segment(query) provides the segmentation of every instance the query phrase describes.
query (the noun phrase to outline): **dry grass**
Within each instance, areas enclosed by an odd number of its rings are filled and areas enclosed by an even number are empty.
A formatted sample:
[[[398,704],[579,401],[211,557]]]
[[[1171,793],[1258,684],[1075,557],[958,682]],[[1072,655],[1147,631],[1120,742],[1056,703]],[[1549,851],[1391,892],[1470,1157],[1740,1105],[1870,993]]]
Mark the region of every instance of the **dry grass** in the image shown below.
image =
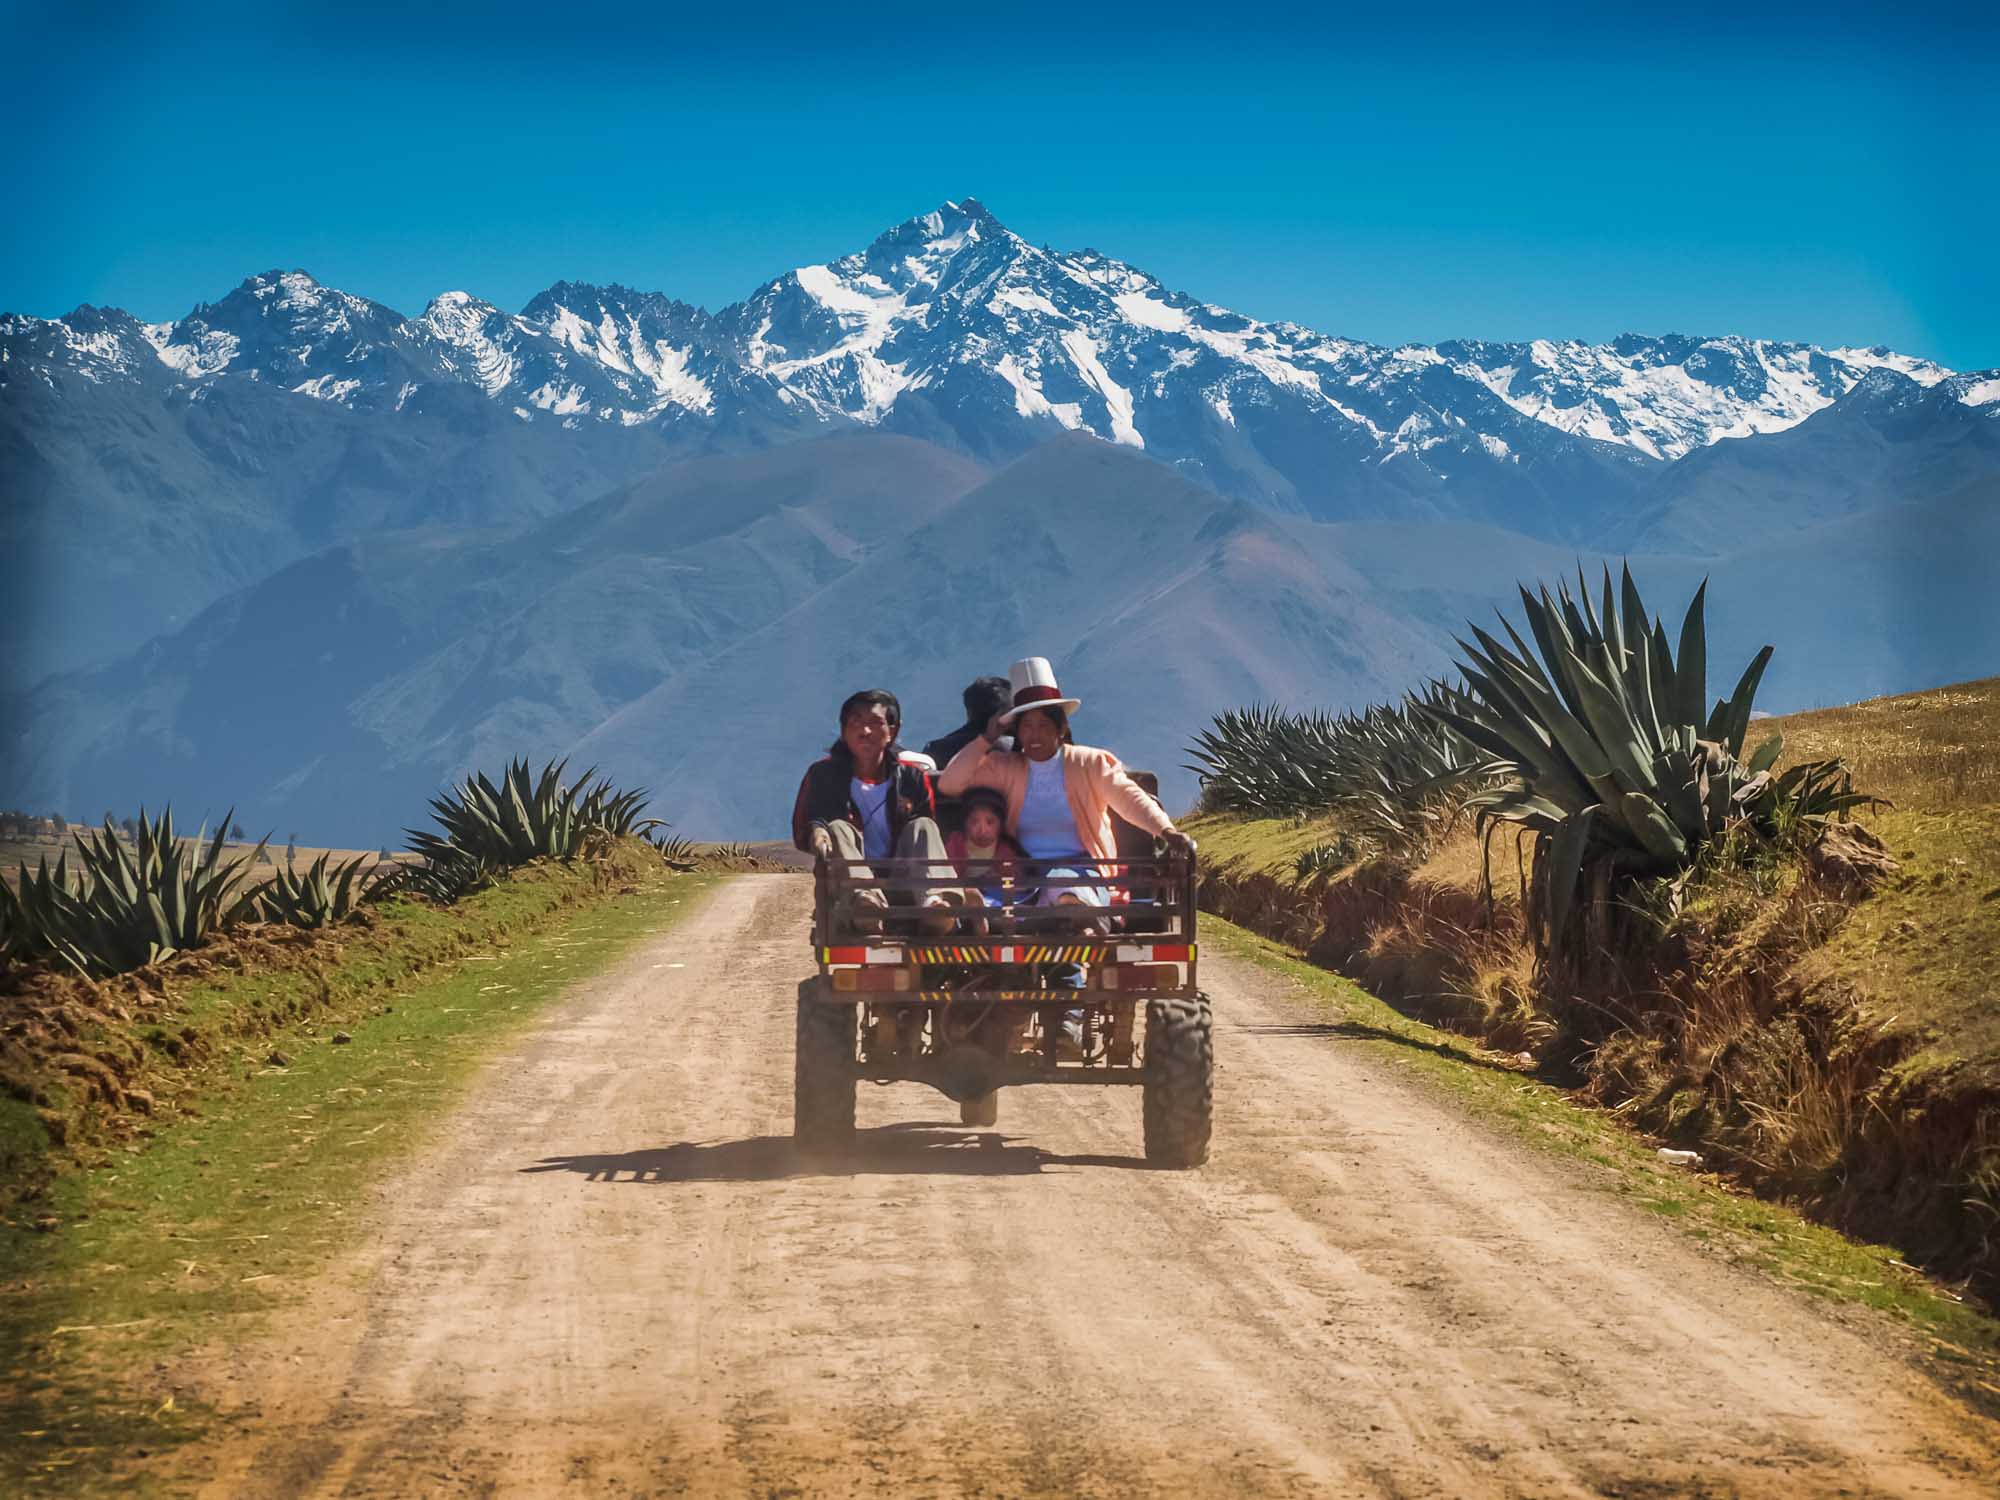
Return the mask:
[[[1753,739],[1773,727],[1786,736],[1785,763],[1838,754],[1846,759],[1860,788],[1903,805],[1937,811],[1956,807],[2000,804],[2000,678],[1991,678],[1938,689],[1761,721],[1753,730]]]

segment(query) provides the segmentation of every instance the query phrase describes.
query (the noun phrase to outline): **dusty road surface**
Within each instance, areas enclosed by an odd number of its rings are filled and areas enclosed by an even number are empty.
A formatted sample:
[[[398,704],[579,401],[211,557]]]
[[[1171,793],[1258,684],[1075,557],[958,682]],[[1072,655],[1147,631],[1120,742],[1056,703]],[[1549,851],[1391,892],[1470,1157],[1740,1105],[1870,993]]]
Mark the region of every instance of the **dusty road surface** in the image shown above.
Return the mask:
[[[1004,1093],[998,1131],[964,1130],[943,1098],[912,1086],[863,1090],[862,1145],[848,1172],[799,1164],[789,1146],[792,1004],[803,963],[808,882],[751,875],[717,889],[683,925],[562,1001],[543,1029],[497,1063],[439,1140],[382,1192],[377,1237],[322,1280],[263,1345],[198,1360],[191,1381],[236,1417],[179,1475],[211,1495],[1200,1496],[1993,1495],[1995,1439],[1819,1307],[1712,1260],[1555,1162],[1499,1140],[1359,1053],[1254,968],[1206,964],[1219,1025],[1217,1150],[1210,1167],[1184,1174],[1142,1167],[1137,1091],[1046,1088]]]

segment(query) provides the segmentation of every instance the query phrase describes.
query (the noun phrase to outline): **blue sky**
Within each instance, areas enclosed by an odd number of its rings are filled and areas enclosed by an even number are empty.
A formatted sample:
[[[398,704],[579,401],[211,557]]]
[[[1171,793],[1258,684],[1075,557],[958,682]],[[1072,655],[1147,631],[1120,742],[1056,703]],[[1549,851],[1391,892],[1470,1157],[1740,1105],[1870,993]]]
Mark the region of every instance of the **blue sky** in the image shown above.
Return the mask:
[[[1357,16],[1322,8],[1075,6],[959,14],[945,7],[738,6],[743,22],[650,7],[296,5],[150,5],[0,5],[11,109],[0,183],[11,221],[0,241],[0,309],[52,316],[87,300],[164,320],[266,268],[293,266],[407,312],[456,287],[514,308],[555,279],[615,280],[720,307],[787,267],[834,257],[947,198],[974,196],[1032,241],[1106,250],[1208,300],[1374,342],[1683,331],[1890,345],[1965,369],[2000,366],[2000,32],[1991,8],[1903,7],[1871,15],[1684,5],[1640,11],[1376,6]]]

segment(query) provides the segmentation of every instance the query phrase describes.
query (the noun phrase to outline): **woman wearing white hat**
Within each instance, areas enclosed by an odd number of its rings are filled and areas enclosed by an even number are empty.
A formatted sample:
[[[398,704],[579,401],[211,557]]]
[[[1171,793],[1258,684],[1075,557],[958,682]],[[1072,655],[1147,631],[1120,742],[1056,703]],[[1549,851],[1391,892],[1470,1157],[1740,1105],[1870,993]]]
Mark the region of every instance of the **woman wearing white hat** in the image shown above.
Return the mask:
[[[985,735],[970,742],[954,756],[942,773],[937,787],[944,796],[959,796],[971,787],[992,787],[1006,798],[1006,828],[1031,861],[1052,866],[1050,875],[1080,875],[1096,862],[1117,860],[1114,814],[1148,833],[1174,841],[1184,840],[1161,805],[1136,784],[1112,752],[1073,743],[1068,716],[1081,706],[1079,699],[1064,696],[1046,658],[1027,658],[1010,667],[1011,707],[994,717]],[[1043,904],[1106,904],[1103,888],[1083,886],[1044,891]],[[1017,744],[1014,750],[997,749],[994,742],[1010,728]]]

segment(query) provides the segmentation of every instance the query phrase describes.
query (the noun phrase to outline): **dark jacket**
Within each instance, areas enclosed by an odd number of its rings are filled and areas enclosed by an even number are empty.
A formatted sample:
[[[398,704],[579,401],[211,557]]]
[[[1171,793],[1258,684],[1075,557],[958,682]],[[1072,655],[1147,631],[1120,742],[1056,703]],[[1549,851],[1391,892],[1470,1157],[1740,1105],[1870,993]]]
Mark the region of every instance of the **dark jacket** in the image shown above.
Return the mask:
[[[929,756],[937,767],[941,768],[949,764],[953,756],[974,738],[983,733],[985,726],[968,723],[939,738],[927,743],[923,748],[923,753]]]
[[[810,852],[812,825],[844,820],[861,830],[863,822],[850,793],[853,766],[849,757],[829,755],[812,764],[803,776],[791,820],[795,847]],[[938,816],[930,767],[912,760],[898,747],[891,747],[896,758],[888,810],[892,840],[899,840],[904,828],[916,818]]]

